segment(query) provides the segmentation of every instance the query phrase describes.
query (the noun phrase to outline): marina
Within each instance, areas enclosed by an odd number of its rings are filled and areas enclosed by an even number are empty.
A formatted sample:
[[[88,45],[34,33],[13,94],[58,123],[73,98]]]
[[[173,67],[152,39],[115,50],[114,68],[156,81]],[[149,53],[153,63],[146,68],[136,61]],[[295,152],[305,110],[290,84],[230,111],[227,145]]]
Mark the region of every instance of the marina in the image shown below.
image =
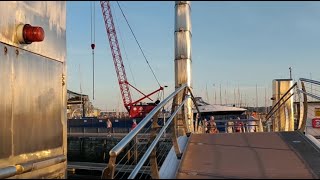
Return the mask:
[[[277,67],[284,65],[276,64],[263,79],[259,74],[250,74],[256,82],[268,81],[268,88],[254,86],[255,92],[250,90],[253,80],[249,78],[245,79],[242,87],[228,86],[229,76],[223,75],[222,71],[227,71],[231,74],[232,67],[223,65],[224,57],[218,57],[220,46],[210,45],[211,51],[203,50],[210,46],[204,42],[199,46],[199,41],[208,41],[212,36],[219,40],[215,33],[219,32],[208,22],[209,35],[201,36],[199,22],[206,21],[199,13],[201,8],[220,7],[211,11],[203,10],[202,14],[223,12],[218,8],[230,8],[221,2],[204,4],[188,1],[160,2],[159,10],[164,16],[152,16],[147,13],[159,13],[152,9],[146,8],[150,2],[139,2],[129,3],[114,1],[80,2],[45,1],[41,2],[13,1],[1,1],[0,6],[0,17],[0,81],[0,179],[7,179],[208,179],[289,179],[320,179],[320,80],[317,76],[306,78],[302,72],[293,77],[291,64],[293,60],[284,62],[285,66],[289,66],[290,77],[279,75]],[[159,18],[175,20],[170,35],[173,46],[162,47],[158,38],[165,40],[158,28],[169,23]],[[137,55],[133,66],[143,78],[135,79],[129,76],[129,72],[133,75],[127,56],[133,52],[140,53],[146,69],[139,64]],[[90,15],[79,15],[82,24],[81,28],[71,26],[71,15],[76,10]],[[215,61],[214,65],[223,70],[206,72],[206,67],[199,67],[203,61],[209,65],[209,61]],[[215,83],[211,92],[206,85],[220,78],[220,92],[217,99]],[[166,49],[172,51],[171,64],[172,76],[163,57],[167,54]],[[246,72],[238,69],[239,75],[231,75],[235,82],[246,76]],[[124,39],[131,35],[133,43],[129,45],[130,50],[125,51]],[[241,7],[254,7],[258,13],[266,12],[254,4],[242,3]],[[318,73],[305,64],[295,69]],[[226,54],[235,53],[239,51],[230,43]],[[91,42],[85,51],[81,43],[87,41],[91,31]],[[104,50],[109,53],[105,56],[99,49],[104,39]],[[138,26],[138,21],[133,19],[143,19],[144,29]],[[221,86],[222,81],[227,81],[227,87],[223,93]],[[108,61],[109,66],[100,64],[100,58]],[[106,77],[102,75],[112,69],[114,74]],[[260,72],[264,71],[270,65],[261,65]],[[244,23],[256,21],[248,17]],[[264,106],[262,98],[262,89],[264,89]],[[152,26],[152,36],[147,35]],[[196,18],[191,21],[191,12]],[[250,51],[260,52],[263,48]],[[227,29],[230,24],[223,22]],[[156,76],[161,71],[162,78]],[[294,7],[304,8],[293,3]],[[171,14],[166,13],[169,6]],[[236,58],[251,57],[244,55]],[[278,7],[287,7],[280,3]],[[122,26],[128,26],[127,32]],[[131,14],[133,8],[136,15]],[[270,8],[270,13],[276,10]],[[151,49],[157,52],[151,54]],[[207,54],[214,60],[208,59]],[[87,34],[81,34],[85,30]]]

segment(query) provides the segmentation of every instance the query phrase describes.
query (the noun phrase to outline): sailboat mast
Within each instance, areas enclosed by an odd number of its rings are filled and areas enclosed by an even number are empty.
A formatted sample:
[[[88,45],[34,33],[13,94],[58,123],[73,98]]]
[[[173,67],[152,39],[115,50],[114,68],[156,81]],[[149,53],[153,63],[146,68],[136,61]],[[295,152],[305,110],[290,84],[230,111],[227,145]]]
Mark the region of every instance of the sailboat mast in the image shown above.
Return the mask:
[[[258,103],[258,96],[257,87],[257,83],[256,86],[256,109],[257,111]]]
[[[222,101],[221,90],[221,83],[220,85],[220,105],[222,105]]]

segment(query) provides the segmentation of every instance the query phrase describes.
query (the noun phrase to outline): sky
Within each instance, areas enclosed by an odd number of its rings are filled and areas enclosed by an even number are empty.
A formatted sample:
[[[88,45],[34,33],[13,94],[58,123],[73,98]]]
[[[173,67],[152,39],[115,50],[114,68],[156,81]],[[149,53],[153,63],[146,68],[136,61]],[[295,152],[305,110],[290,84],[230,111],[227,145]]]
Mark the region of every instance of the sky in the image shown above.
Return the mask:
[[[292,67],[292,76],[295,82],[300,78],[320,79],[320,48],[320,2],[298,2],[292,1],[274,2],[202,1],[191,1],[192,41],[192,86],[195,96],[201,96],[210,103],[220,103],[220,85],[221,87],[221,102],[230,104],[240,97],[234,97],[234,92],[239,90],[242,97],[242,102],[250,106],[257,106],[271,105],[272,87],[272,81],[275,79],[290,78],[289,67]],[[103,110],[117,110],[125,111],[122,101],[118,82],[105,27],[100,5],[97,0],[94,4],[94,20],[91,21],[91,1],[67,1],[67,88],[72,91],[87,94],[94,106]],[[174,91],[174,1],[119,1],[120,5],[126,16],[157,78],[162,86],[166,86],[164,93],[166,97]],[[144,93],[149,93],[159,88],[159,87],[123,17],[116,2],[111,0],[113,17],[116,25],[118,38],[128,81]],[[91,33],[94,34],[95,48],[94,53],[95,69],[94,91],[93,89],[93,59],[91,47]],[[140,96],[131,88],[133,100],[137,100]]]

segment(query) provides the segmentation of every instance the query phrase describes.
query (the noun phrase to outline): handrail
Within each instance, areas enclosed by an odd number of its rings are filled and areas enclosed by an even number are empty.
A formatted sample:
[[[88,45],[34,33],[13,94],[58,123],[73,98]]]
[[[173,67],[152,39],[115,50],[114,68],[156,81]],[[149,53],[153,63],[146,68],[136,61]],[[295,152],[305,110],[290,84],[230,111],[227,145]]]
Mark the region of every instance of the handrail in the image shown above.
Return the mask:
[[[289,97],[284,100],[285,101],[281,103],[272,113],[270,112],[272,111],[269,111],[270,113],[267,114],[266,117],[266,121],[271,117],[272,117],[275,112],[279,109],[280,109],[280,107],[288,101],[294,94],[293,92]],[[271,113],[271,115],[268,114],[270,114]]]
[[[128,135],[123,138],[119,143],[110,150],[109,155],[112,156],[117,156],[125,147],[139,132],[153,117],[158,111],[176,95],[182,90],[187,87],[187,84],[185,84],[183,85],[174,91],[174,92],[161,102],[144,118],[143,119],[132,131],[128,133]]]
[[[11,177],[17,174],[17,167],[15,166],[9,166],[5,168],[1,168],[0,171],[0,179],[2,179],[6,178]]]
[[[195,127],[194,128],[196,132],[198,129],[198,122],[199,124],[198,120],[201,119],[202,119],[201,116],[201,114],[198,106],[195,99],[191,89],[189,86],[187,87],[189,92],[191,96],[191,98],[194,103],[195,108],[196,108],[198,113],[198,117],[196,117],[195,122]]]
[[[318,81],[313,80],[304,78],[300,78],[299,80],[302,81],[315,84],[320,85],[320,82]]]
[[[318,100],[320,100],[320,97],[310,93],[304,91],[300,89],[298,89],[298,92],[305,94],[309,96]]]
[[[140,169],[143,165],[147,159],[158,142],[160,138],[175,116],[182,107],[186,102],[189,97],[188,94],[183,101],[178,107],[172,114],[170,118],[168,120],[166,124],[161,128],[160,132],[159,132],[154,140],[148,148],[139,162],[132,171],[128,178],[129,179],[134,179],[135,177],[138,173]]]
[[[48,159],[43,160],[35,162],[29,162],[15,165],[9,166],[5,168],[0,168],[0,179],[8,178],[16,175],[24,173],[33,171],[34,170],[45,168],[62,162],[66,161],[66,156],[62,155]]]
[[[304,132],[306,126],[307,118],[308,105],[307,100],[308,102],[307,97],[307,95],[303,93],[303,114],[302,118],[299,122],[299,126],[298,130],[302,133]],[[302,81],[301,80],[301,85],[302,91],[306,92],[305,85],[306,84]],[[299,88],[298,91],[299,93]]]
[[[179,93],[183,92],[184,96],[183,103],[174,109],[174,113],[171,114],[168,121],[162,127],[157,124],[157,121],[153,121],[152,127],[153,131],[151,132],[149,148],[146,151],[143,156],[139,161],[133,172],[134,173],[138,173],[141,167],[148,157],[150,157],[151,175],[154,179],[159,177],[157,165],[157,160],[155,155],[156,151],[155,147],[159,140],[159,139],[166,130],[170,124],[175,128],[177,128],[175,124],[172,125],[172,121],[175,123],[176,114],[186,103],[187,99],[191,98],[199,114],[201,117],[201,113],[198,108],[195,99],[191,90],[187,84],[183,84],[178,88],[171,94],[161,102],[144,118],[142,120],[134,129],[130,132],[115,146],[110,150],[109,154],[110,156],[108,165],[103,171],[101,179],[108,178],[114,179],[115,168],[117,167],[116,161],[117,157],[143,129],[149,122],[158,118],[158,114],[161,110],[169,101],[173,100]],[[173,146],[176,152],[178,159],[181,154],[179,149],[179,145],[177,143],[175,135],[173,130]],[[161,128],[160,133],[156,134],[158,128]],[[186,126],[186,122],[183,122],[184,126]],[[136,154],[135,158],[138,156]]]
[[[266,116],[266,120],[267,120],[272,116],[269,116],[274,109],[282,100],[282,98],[283,100],[285,96],[296,86],[297,86],[297,82],[296,82],[292,85],[293,86],[288,89],[288,90],[277,102],[270,110],[267,114]],[[290,98],[292,96],[291,94]]]
[[[305,86],[305,82],[307,82],[313,84],[320,85],[320,82],[318,81],[313,80],[304,78],[300,78],[301,84],[302,85],[301,89],[297,89],[298,92],[303,94],[303,105],[304,107],[302,120],[300,122],[302,123],[299,123],[299,129],[297,129],[301,132],[305,132],[304,131],[306,127],[307,119],[308,103],[307,96],[309,96],[318,100],[320,100],[320,97],[314,94],[307,92]]]
[[[199,118],[201,118],[200,110],[199,109],[193,94],[192,91],[189,86],[187,87],[189,92],[190,92],[191,98],[194,103],[195,107],[199,113]]]

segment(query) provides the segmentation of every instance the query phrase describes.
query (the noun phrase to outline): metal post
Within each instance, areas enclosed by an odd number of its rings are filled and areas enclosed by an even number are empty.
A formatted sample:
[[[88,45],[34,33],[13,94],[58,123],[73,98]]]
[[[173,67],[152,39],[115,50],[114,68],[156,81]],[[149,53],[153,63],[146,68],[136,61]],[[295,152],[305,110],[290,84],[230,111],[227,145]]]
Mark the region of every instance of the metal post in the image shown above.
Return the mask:
[[[174,60],[175,64],[175,89],[179,88],[183,84],[187,83],[188,87],[192,88],[191,77],[191,63],[192,65],[191,56],[191,39],[192,35],[191,30],[191,12],[190,1],[175,1],[175,30],[174,34],[175,52]],[[193,130],[193,119],[192,104],[192,100],[188,99],[186,110],[187,115],[187,124],[189,130]],[[180,104],[182,102],[184,94],[180,92],[175,99],[176,99],[176,104]],[[178,132],[178,136],[183,136],[183,128],[178,127],[179,131]],[[180,121],[184,121],[186,119],[181,119],[184,116],[181,111],[178,115],[180,118]]]
[[[182,155],[182,153],[178,143],[177,126],[178,117],[177,119],[176,115],[173,120],[173,123],[171,124],[172,128],[171,126],[172,132],[172,139],[173,145],[177,158],[180,159]],[[172,105],[172,112],[175,112],[176,110],[176,106],[175,99],[176,99],[175,97]]]
[[[192,121],[189,121],[190,118],[188,113],[188,105],[183,105],[182,110],[182,122],[184,130],[183,134],[182,134],[179,135],[184,135],[184,134],[187,133],[194,132],[192,131],[193,127],[193,116],[191,119]],[[185,89],[183,95],[184,99],[185,98],[188,92],[187,89]],[[187,123],[191,123],[191,125],[189,124]],[[183,98],[182,102],[184,100]],[[189,100],[191,100],[190,98]]]
[[[157,148],[155,147],[152,151],[150,155],[150,159],[151,173],[151,178],[154,179],[158,179],[160,178],[159,175],[157,160],[157,156],[156,155]],[[160,127],[157,121],[158,120],[158,116],[159,112],[158,113],[157,112],[153,118],[152,126],[152,130],[150,140],[149,142],[153,142],[156,136],[157,136],[157,132]]]
[[[164,125],[165,127],[166,121],[166,110],[164,108],[162,111],[163,115]],[[166,137],[166,130],[164,133],[164,137]]]
[[[303,112],[303,116],[301,120],[300,121],[301,123],[300,124],[299,131],[303,133],[305,131],[307,118],[308,104],[307,100],[307,96],[304,92],[303,95],[303,108],[304,106]],[[303,81],[301,81],[302,89],[302,91],[306,92],[305,85]]]
[[[115,162],[116,164],[116,157],[117,157],[116,155],[112,155],[110,154],[109,162],[107,167],[103,170],[101,179],[114,179],[115,167],[116,167]]]
[[[127,157],[127,161],[130,161],[131,153],[131,146],[130,148],[131,141],[128,146]],[[132,141],[133,141],[133,140],[132,139]]]
[[[137,148],[138,139],[137,134],[134,139],[134,164],[137,164],[138,160],[138,146]]]

